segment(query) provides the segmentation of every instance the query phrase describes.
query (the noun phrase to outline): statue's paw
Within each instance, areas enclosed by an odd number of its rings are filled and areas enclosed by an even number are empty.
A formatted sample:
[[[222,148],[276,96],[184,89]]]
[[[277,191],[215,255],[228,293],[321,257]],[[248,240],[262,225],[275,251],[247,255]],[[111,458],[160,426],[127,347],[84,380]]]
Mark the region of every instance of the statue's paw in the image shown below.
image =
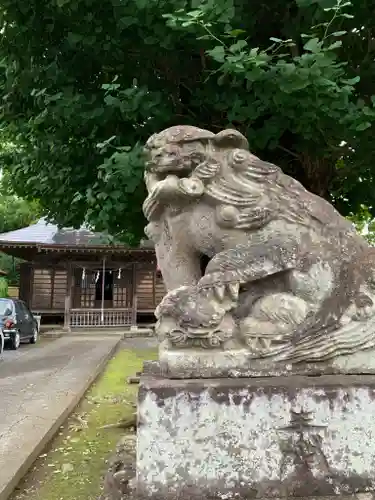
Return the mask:
[[[371,305],[367,305],[367,306],[359,308],[356,308],[356,310],[353,316],[353,319],[357,321],[364,321],[372,317],[375,313],[375,305],[369,306]]]
[[[256,357],[268,355],[273,351],[277,350],[291,342],[291,337],[297,326],[303,323],[306,319],[309,309],[308,304],[301,299],[289,293],[282,292],[268,295],[255,302],[250,315],[240,321],[239,328],[239,334],[242,341],[248,346],[251,353]]]
[[[341,325],[345,325],[353,321],[365,321],[369,319],[375,315],[375,304],[371,298],[364,294],[360,295],[362,296],[357,297],[356,303],[352,303],[345,312],[342,317],[340,321]]]
[[[269,354],[272,349],[277,348],[289,341],[289,330],[288,332],[284,325],[276,324],[269,321],[265,321],[252,317],[248,317],[240,322],[239,329],[240,338],[249,349],[250,353],[256,357]]]
[[[375,314],[375,304],[373,300],[368,293],[361,293],[356,300],[356,315],[355,319],[358,321],[363,321],[368,319]]]
[[[245,343],[248,348],[249,348],[250,352],[259,356],[260,355],[267,353],[270,349],[272,345],[272,341],[271,339],[259,336],[257,336],[249,335],[245,337]]]

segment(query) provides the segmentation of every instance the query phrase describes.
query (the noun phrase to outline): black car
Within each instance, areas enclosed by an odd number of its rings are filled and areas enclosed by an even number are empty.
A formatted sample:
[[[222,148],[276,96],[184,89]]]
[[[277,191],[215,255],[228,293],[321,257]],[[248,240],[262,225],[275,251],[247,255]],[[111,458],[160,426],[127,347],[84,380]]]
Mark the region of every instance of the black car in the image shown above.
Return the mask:
[[[8,345],[15,350],[19,348],[21,342],[27,341],[33,344],[36,343],[38,336],[38,323],[24,301],[6,298],[0,298],[0,327],[3,333],[5,345]]]

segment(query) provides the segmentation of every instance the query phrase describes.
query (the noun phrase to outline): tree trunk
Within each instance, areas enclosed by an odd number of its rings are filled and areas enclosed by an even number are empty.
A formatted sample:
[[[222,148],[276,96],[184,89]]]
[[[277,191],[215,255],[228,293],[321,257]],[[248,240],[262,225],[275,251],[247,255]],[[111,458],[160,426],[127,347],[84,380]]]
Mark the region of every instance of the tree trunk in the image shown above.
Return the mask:
[[[331,202],[330,189],[335,173],[335,166],[334,161],[330,158],[315,158],[310,155],[304,153],[299,156],[303,173],[300,179],[306,189],[323,198]]]

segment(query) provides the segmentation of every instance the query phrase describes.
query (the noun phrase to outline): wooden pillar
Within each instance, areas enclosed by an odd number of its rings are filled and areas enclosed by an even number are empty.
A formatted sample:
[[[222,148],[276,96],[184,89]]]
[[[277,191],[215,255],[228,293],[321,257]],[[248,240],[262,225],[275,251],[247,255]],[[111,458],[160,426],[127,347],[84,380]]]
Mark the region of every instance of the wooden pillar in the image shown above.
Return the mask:
[[[69,331],[71,330],[70,324],[71,320],[72,296],[73,275],[74,269],[71,263],[68,263],[67,268],[67,284],[65,300],[64,321],[64,330]]]
[[[32,264],[29,269],[29,280],[28,295],[27,302],[30,308],[33,306],[34,302],[34,292],[35,286],[34,279],[35,281],[34,265]]]
[[[55,285],[55,277],[56,271],[55,266],[53,266],[50,271],[51,275],[51,291],[50,304],[50,308],[52,311],[54,307],[54,303]]]
[[[137,265],[135,262],[132,267],[132,325],[134,328],[137,324]]]
[[[104,325],[104,308],[105,288],[105,282],[106,262],[106,256],[104,256],[102,260],[102,274],[101,293],[101,324]]]
[[[19,267],[19,272],[20,276],[19,287],[18,298],[25,301],[28,305],[31,310],[33,306],[33,282],[34,278],[33,265],[32,263],[22,263]]]

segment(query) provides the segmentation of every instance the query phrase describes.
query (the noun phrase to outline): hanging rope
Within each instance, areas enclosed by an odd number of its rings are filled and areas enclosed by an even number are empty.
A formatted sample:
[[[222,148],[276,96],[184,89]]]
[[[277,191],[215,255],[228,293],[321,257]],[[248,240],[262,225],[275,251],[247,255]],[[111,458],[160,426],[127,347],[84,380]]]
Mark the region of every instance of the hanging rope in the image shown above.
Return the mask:
[[[84,267],[82,270],[81,283],[81,287],[84,288],[85,284],[86,273],[86,269]]]

